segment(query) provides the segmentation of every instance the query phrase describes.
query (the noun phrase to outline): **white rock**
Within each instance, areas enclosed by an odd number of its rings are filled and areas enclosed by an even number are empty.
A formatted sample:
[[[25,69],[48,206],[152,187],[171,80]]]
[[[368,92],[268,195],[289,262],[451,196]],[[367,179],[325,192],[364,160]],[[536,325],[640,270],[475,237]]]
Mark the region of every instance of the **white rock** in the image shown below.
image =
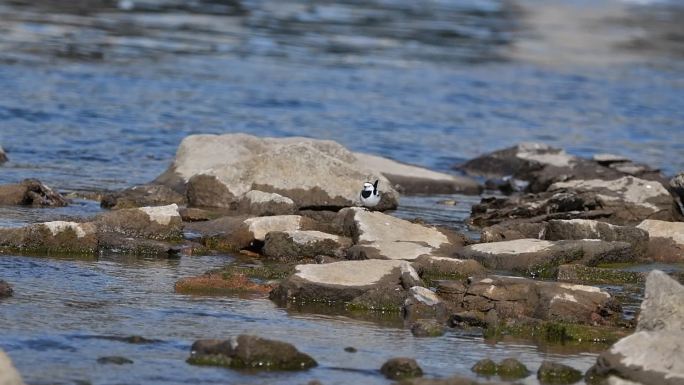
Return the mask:
[[[0,350],[0,385],[25,385],[19,373],[14,366],[10,358],[4,351]]]
[[[296,268],[295,276],[308,281],[328,285],[351,286],[368,286],[373,285],[401,266],[402,261],[382,260],[365,260],[363,261],[344,261],[318,265],[317,264],[297,265]]]
[[[173,218],[180,218],[180,214],[178,210],[178,204],[170,204],[172,205],[160,206],[142,207],[137,209],[147,214],[150,220],[158,223],[161,225],[167,225],[171,222]]]
[[[284,232],[300,230],[301,229],[302,217],[298,215],[280,215],[276,216],[273,216],[250,218],[243,222],[248,226],[248,230],[252,233],[253,238],[260,241],[264,241],[267,234],[272,231],[279,231]]]
[[[86,236],[86,231],[82,225],[82,224],[74,222],[58,221],[54,221],[50,222],[45,222],[41,224],[48,228],[53,236],[56,236],[60,233],[68,229],[73,230],[76,234],[78,238],[82,238]]]

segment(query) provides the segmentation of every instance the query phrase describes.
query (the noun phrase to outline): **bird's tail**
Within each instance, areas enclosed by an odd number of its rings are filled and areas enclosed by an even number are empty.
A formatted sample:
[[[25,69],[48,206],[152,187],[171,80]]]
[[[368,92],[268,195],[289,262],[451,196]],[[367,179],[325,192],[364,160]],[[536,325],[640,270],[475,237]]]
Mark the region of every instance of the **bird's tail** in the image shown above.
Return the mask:
[[[374,193],[377,193],[377,188],[379,180],[376,180],[373,185],[374,187]]]

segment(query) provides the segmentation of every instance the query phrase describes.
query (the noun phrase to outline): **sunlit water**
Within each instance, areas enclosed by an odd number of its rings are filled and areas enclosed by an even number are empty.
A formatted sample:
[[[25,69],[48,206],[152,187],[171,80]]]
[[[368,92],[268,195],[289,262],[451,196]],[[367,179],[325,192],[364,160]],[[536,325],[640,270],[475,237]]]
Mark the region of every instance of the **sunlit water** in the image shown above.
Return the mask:
[[[11,160],[0,168],[0,184],[34,176],[62,190],[110,190],[147,182],[167,168],[181,139],[192,133],[246,132],[262,136],[304,136],[336,140],[353,150],[374,153],[448,172],[453,165],[478,154],[524,141],[542,141],[586,157],[599,152],[619,153],[672,174],[684,168],[684,94],[681,6],[674,2],[583,2],[415,1],[320,2],[284,1],[196,1],[152,0],[120,2],[115,6],[78,8],[83,2],[0,1],[0,140]],[[585,370],[595,361],[595,355],[536,347],[528,341],[491,345],[476,334],[453,330],[437,339],[416,339],[395,319],[376,323],[334,315],[317,315],[278,308],[266,298],[196,297],[173,294],[174,281],[226,263],[231,257],[183,257],[179,260],[151,260],[105,256],[90,260],[1,256],[0,277],[12,283],[16,296],[0,302],[0,342],[30,384],[164,384],[197,383],[302,384],[317,378],[327,384],[390,383],[376,372],[386,358],[402,355],[416,357],[428,376],[471,375],[470,368],[479,358],[517,357],[533,371],[547,358]],[[318,360],[320,367],[305,373],[249,374],[222,369],[193,367],[184,362],[195,338],[223,338],[243,332],[289,341]],[[440,196],[436,197],[403,197],[397,216],[451,227],[477,238],[463,223],[477,197]],[[1,206],[0,226],[16,226],[39,221],[91,217],[101,211],[96,203],[77,199],[69,208],[41,210]],[[137,334],[160,342],[136,345],[101,338]],[[96,359],[117,354],[133,359],[133,365],[100,365]],[[640,297],[637,290],[629,304],[632,314]],[[443,199],[456,199],[456,206],[438,204]],[[345,353],[345,346],[356,346],[358,353]]]

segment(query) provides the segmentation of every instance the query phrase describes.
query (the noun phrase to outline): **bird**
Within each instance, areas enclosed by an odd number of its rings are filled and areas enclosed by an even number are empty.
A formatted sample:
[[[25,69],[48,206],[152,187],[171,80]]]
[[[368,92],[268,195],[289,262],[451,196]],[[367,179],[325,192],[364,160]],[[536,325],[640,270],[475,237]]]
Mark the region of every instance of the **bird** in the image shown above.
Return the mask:
[[[380,193],[377,188],[379,180],[377,180],[372,184],[366,181],[363,185],[363,188],[360,193],[360,200],[362,205],[366,207],[373,207],[377,205],[380,201]]]

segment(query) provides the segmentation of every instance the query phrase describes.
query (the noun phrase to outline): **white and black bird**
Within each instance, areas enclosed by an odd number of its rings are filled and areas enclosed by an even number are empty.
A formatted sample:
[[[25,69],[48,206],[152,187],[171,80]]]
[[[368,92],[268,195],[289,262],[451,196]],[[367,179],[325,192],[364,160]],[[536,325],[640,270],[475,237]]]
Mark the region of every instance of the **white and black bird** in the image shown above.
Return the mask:
[[[365,182],[362,189],[360,193],[360,200],[362,205],[366,207],[373,207],[377,205],[380,201],[381,197],[377,187],[379,181],[377,180],[372,184],[369,182]]]

